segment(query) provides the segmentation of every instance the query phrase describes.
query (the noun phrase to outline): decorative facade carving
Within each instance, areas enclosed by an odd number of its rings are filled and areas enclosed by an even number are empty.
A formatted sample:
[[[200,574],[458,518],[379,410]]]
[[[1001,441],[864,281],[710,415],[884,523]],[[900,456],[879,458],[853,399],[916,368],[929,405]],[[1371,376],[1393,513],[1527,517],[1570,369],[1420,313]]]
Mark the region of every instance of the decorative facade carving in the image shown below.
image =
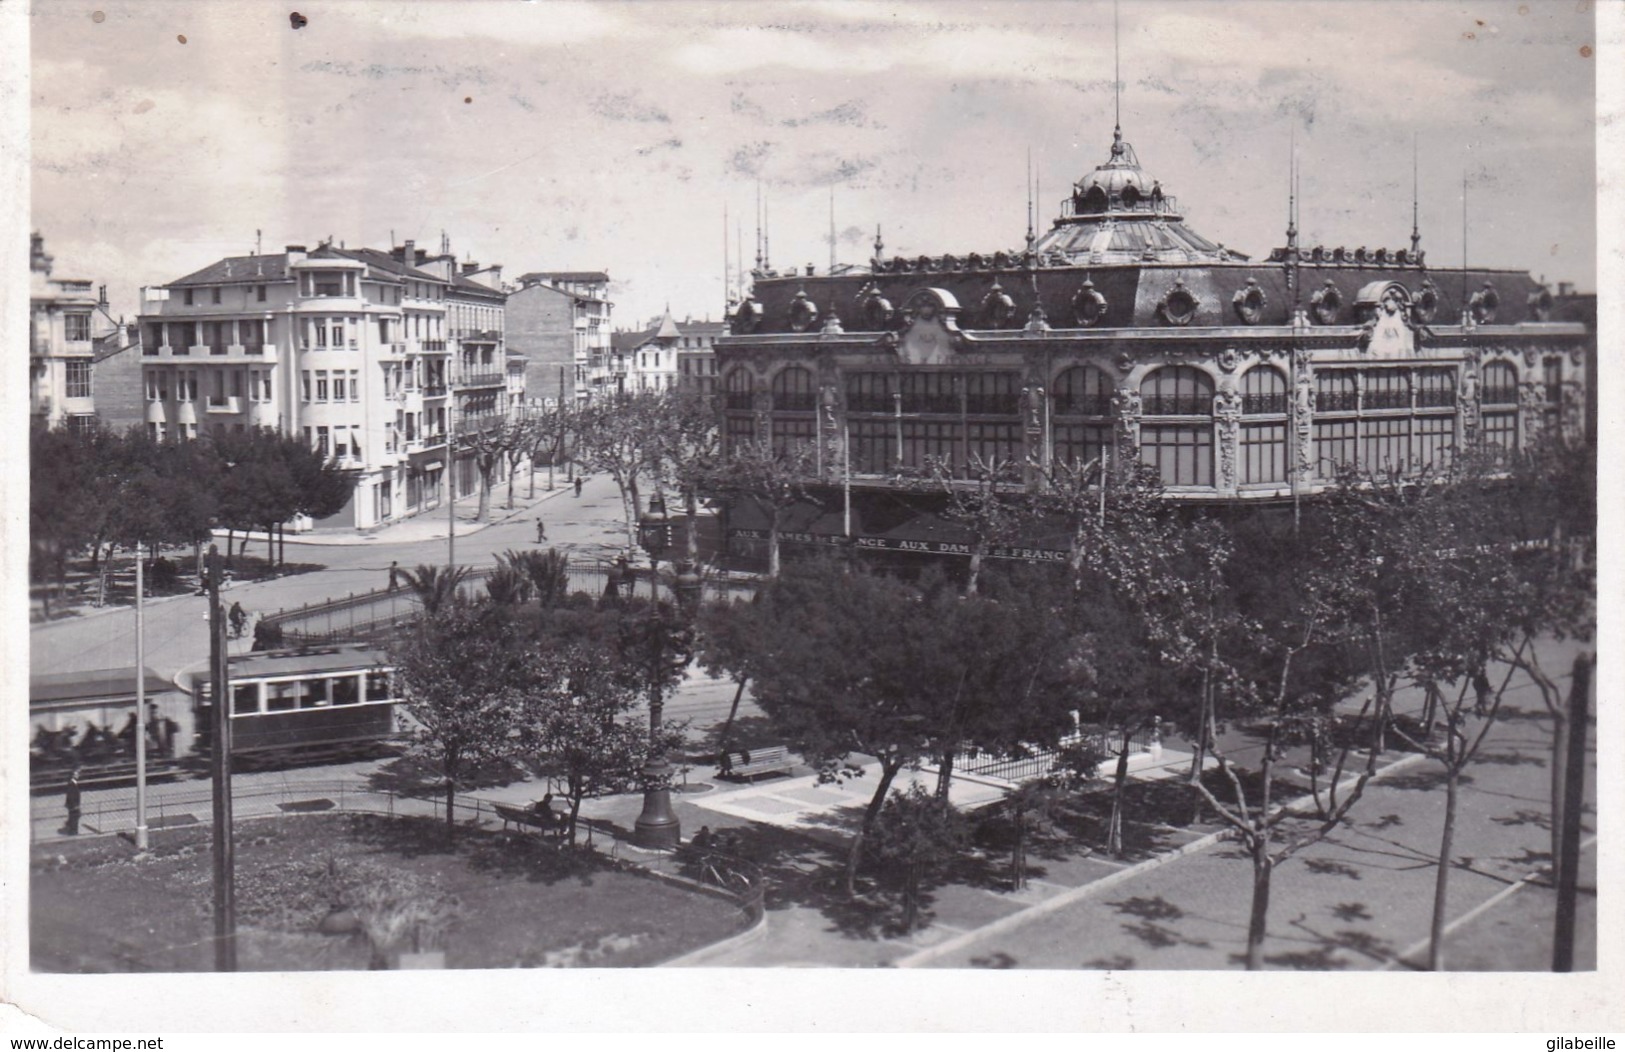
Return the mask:
[[[1494,322],[1500,301],[1499,295],[1492,282],[1486,281],[1481,289],[1472,294],[1468,304],[1468,311],[1473,321],[1479,324],[1490,324]]]
[[[1470,444],[1471,436],[1475,435],[1479,424],[1479,376],[1476,363],[1464,361],[1458,392],[1458,410],[1465,443]]]
[[[732,320],[731,332],[735,335],[746,335],[756,332],[760,325],[763,317],[763,309],[760,303],[752,298],[742,301],[736,310]]]
[[[1217,354],[1216,361],[1221,370],[1226,373],[1233,373],[1237,369],[1240,358],[1234,347],[1225,347]]]
[[[1140,393],[1132,387],[1119,387],[1113,397],[1113,406],[1115,410],[1118,442],[1119,448],[1126,451],[1128,456],[1133,456],[1138,449],[1140,437],[1140,424],[1142,413],[1142,402]]]
[[[1236,455],[1239,438],[1239,427],[1242,409],[1242,400],[1240,394],[1232,388],[1224,387],[1217,391],[1214,398],[1215,440],[1219,454],[1217,487],[1223,492],[1233,492],[1237,486],[1237,474]]]
[[[1186,326],[1194,319],[1199,305],[1197,299],[1184,285],[1182,279],[1176,279],[1172,288],[1167,290],[1157,304],[1156,313],[1168,323],[1175,326]]]
[[[1311,313],[1319,324],[1328,325],[1335,323],[1342,304],[1342,296],[1334,282],[1328,279],[1322,288],[1316,291],[1311,297]]]
[[[1267,303],[1267,297],[1254,278],[1248,278],[1243,288],[1239,289],[1232,298],[1232,306],[1238,318],[1247,324],[1255,324],[1260,321]]]
[[[1000,329],[1009,327],[1014,317],[1015,311],[1014,301],[1002,288],[996,279],[982,302],[982,319],[988,328]]]
[[[1072,306],[1075,320],[1079,326],[1086,328],[1096,325],[1105,315],[1108,304],[1107,300],[1095,287],[1091,279],[1086,276],[1082,286],[1072,299]]]
[[[787,311],[788,324],[792,331],[803,332],[811,328],[817,321],[820,312],[803,290],[797,292]]]
[[[1314,459],[1312,435],[1312,427],[1314,411],[1314,381],[1306,361],[1299,363],[1295,371],[1294,399],[1295,451],[1298,480],[1308,480],[1314,471]]]

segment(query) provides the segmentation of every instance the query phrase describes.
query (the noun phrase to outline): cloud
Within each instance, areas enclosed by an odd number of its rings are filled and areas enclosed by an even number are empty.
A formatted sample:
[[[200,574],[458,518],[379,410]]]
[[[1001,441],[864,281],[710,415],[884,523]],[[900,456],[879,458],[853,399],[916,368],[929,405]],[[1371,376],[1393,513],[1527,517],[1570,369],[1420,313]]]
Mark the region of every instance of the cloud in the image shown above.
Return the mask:
[[[640,100],[635,92],[602,93],[591,101],[590,106],[593,113],[610,120],[645,123],[671,123],[670,115],[657,106]]]

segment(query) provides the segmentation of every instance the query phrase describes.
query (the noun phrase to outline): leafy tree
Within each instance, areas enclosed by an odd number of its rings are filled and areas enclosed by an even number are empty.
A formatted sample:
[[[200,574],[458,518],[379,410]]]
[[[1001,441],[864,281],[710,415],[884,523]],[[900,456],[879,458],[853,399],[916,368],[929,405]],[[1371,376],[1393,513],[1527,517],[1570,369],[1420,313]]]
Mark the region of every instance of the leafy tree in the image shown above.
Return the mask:
[[[466,419],[455,437],[458,447],[471,453],[473,461],[480,477],[480,492],[476,520],[483,522],[489,518],[491,496],[497,472],[513,450],[523,447],[526,438],[521,425],[500,417],[475,417]]]
[[[510,570],[519,577],[525,587],[524,602],[533,597],[545,608],[555,607],[563,603],[568,595],[569,582],[568,571],[568,557],[556,549],[550,549],[544,552],[534,549],[508,551],[498,559],[501,566]]]
[[[768,578],[778,577],[780,570],[780,536],[785,516],[796,507],[806,504],[819,505],[818,501],[806,485],[816,478],[816,454],[812,443],[799,443],[788,449],[778,449],[768,440],[758,439],[738,444],[696,479],[697,490],[732,507],[748,503],[762,511],[768,520]]]
[[[626,528],[626,551],[630,556],[637,548],[636,526],[639,512],[639,480],[650,472],[668,416],[666,398],[652,393],[639,393],[591,403],[576,410],[576,433],[579,459],[590,471],[607,473],[616,483],[621,496]]]
[[[920,592],[909,585],[856,571],[842,572],[829,566],[811,566],[787,572],[763,589],[756,603],[734,602],[732,614],[748,620],[733,636],[750,644],[721,658],[739,675],[749,675],[756,686],[756,700],[773,724],[827,780],[858,776],[864,768],[850,760],[854,753],[875,758],[880,776],[847,855],[847,892],[853,894],[864,845],[898,772],[932,753],[940,677],[923,675],[942,657],[941,641],[920,613]]]
[[[696,531],[700,498],[706,482],[716,470],[720,449],[720,436],[715,405],[709,397],[697,392],[679,391],[664,393],[663,400],[667,425],[657,432],[653,456],[657,478],[677,491],[684,502],[686,519],[682,559],[692,565],[698,562],[698,541]]]
[[[537,693],[526,719],[525,740],[537,772],[562,785],[570,806],[569,838],[575,844],[581,801],[604,793],[620,792],[635,784],[639,773],[649,758],[680,746],[682,731],[664,726],[653,738],[634,716],[639,693],[635,677],[628,675],[613,648],[602,645],[603,616],[593,610],[555,614],[538,638],[549,677],[543,690]]]
[[[875,854],[884,867],[898,872],[901,878],[904,930],[910,934],[917,928],[921,913],[922,886],[936,872],[958,855],[968,843],[968,826],[956,809],[915,783],[906,792],[894,791],[882,810],[874,828]]]
[[[523,713],[531,707],[535,685],[546,680],[545,670],[539,668],[534,648],[527,645],[514,620],[499,607],[449,603],[425,614],[389,650],[405,707],[420,727],[411,751],[437,767],[443,779],[448,837],[453,834],[455,793],[472,770],[483,763],[513,756]]]
[[[977,592],[983,564],[993,547],[1014,542],[1030,519],[1032,504],[1018,488],[1021,478],[1021,463],[1015,459],[983,456],[973,450],[967,464],[967,477],[959,477],[954,465],[945,457],[928,457],[923,476],[913,481],[912,488],[945,495],[944,518],[963,527],[970,536],[969,570],[965,592],[973,597]]]
[[[30,545],[36,579],[42,581],[55,574],[59,598],[65,594],[67,558],[93,541],[98,524],[97,501],[92,486],[94,459],[92,447],[82,434],[64,429],[49,429],[37,422],[30,431]],[[46,611],[49,616],[49,598],[47,594]]]

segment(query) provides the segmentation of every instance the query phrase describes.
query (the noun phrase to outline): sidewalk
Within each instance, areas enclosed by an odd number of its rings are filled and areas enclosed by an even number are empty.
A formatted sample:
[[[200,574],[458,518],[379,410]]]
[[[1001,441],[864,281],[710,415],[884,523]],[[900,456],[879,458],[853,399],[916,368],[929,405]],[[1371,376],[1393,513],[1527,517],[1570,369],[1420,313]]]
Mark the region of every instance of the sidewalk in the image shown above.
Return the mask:
[[[448,530],[446,509],[443,505],[407,518],[365,531],[350,527],[320,527],[304,533],[288,535],[288,545],[367,545],[381,542],[397,544],[446,539]],[[482,522],[476,520],[479,498],[477,493],[456,499],[456,536],[460,538],[473,535],[492,526],[507,523],[525,516],[542,503],[573,491],[571,485],[557,485],[550,492],[539,483],[535,497],[528,497],[528,484],[516,485],[514,509],[506,509],[506,484],[494,487],[490,499],[489,520]],[[264,543],[265,533],[249,533],[248,539]],[[224,538],[224,531],[217,531],[217,536]]]

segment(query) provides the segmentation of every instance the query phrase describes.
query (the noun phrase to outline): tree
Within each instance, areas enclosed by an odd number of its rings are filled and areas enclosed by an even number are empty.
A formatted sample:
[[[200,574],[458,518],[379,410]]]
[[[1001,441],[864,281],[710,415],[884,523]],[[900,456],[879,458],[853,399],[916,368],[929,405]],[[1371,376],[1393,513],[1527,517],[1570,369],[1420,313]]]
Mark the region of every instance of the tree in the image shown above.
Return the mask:
[[[756,684],[755,699],[774,725],[818,771],[821,780],[855,777],[863,770],[848,759],[854,752],[874,757],[880,767],[877,784],[849,850],[846,871],[847,894],[853,894],[863,847],[898,772],[930,751],[929,729],[907,671],[911,655],[906,645],[889,645],[902,638],[893,633],[914,620],[914,591],[901,583],[855,572],[840,574],[823,567],[784,575],[765,588],[755,604],[734,603],[751,622],[749,652],[731,655],[730,662]]]
[[[91,482],[94,470],[93,446],[81,433],[62,429],[49,429],[37,422],[30,431],[30,545],[36,579],[45,581],[54,573],[60,598],[66,591],[66,561],[72,554],[93,541],[98,524],[97,505]],[[49,617],[49,595],[44,603]]]
[[[499,558],[500,566],[512,570],[526,586],[525,602],[534,597],[543,608],[557,607],[567,599],[569,586],[568,557],[553,548],[544,552],[534,549],[508,551]]]
[[[626,553],[630,556],[637,548],[636,528],[639,512],[639,479],[650,471],[667,416],[665,398],[651,393],[639,393],[588,404],[576,412],[576,428],[579,460],[591,471],[607,473],[616,483],[621,495],[626,528]]]
[[[497,470],[513,450],[522,447],[526,439],[520,426],[502,417],[467,417],[456,436],[456,443],[461,449],[469,451],[480,477],[480,492],[476,520],[483,522],[489,518],[491,495]]]
[[[928,458],[923,476],[913,482],[913,489],[944,494],[946,501],[943,517],[965,529],[970,536],[969,570],[965,592],[972,597],[977,593],[982,566],[993,547],[1013,542],[1031,517],[1032,504],[1017,487],[1021,479],[1021,463],[1015,459],[984,456],[973,450],[967,464],[967,477],[961,478],[948,458],[933,456]]]
[[[525,739],[537,772],[562,785],[569,804],[569,839],[575,844],[581,802],[589,797],[627,790],[649,758],[679,746],[682,731],[664,726],[655,738],[634,718],[639,686],[622,666],[613,648],[603,646],[604,614],[589,610],[555,614],[537,636],[549,677],[545,689],[537,692],[526,720]]]
[[[715,472],[720,451],[720,435],[715,407],[711,398],[698,392],[678,391],[664,394],[667,423],[656,435],[654,458],[657,478],[676,490],[683,499],[686,518],[682,560],[691,565],[698,562],[698,542],[696,530],[700,496],[707,480]]]
[[[874,830],[875,854],[883,865],[901,871],[904,931],[911,934],[917,927],[921,912],[922,885],[932,874],[959,854],[968,842],[968,829],[962,816],[947,802],[936,798],[917,783],[911,785],[908,792],[894,791],[882,810]]]
[[[390,648],[390,660],[407,710],[419,726],[412,752],[437,766],[443,780],[448,838],[455,832],[454,809],[456,789],[479,764],[513,756],[522,715],[534,704],[531,693],[547,676],[538,666],[535,651],[516,630],[516,622],[499,607],[451,603],[426,613]]]
[[[420,564],[413,570],[399,570],[400,576],[417,596],[425,616],[430,618],[459,603],[461,585],[472,574],[468,567],[454,567],[448,568],[427,564]]]
[[[768,520],[768,578],[778,577],[780,570],[780,536],[785,516],[799,505],[820,503],[808,491],[807,484],[815,478],[816,451],[811,443],[799,443],[782,450],[763,438],[736,444],[696,480],[698,491],[722,501],[731,507],[748,502],[762,511]]]

